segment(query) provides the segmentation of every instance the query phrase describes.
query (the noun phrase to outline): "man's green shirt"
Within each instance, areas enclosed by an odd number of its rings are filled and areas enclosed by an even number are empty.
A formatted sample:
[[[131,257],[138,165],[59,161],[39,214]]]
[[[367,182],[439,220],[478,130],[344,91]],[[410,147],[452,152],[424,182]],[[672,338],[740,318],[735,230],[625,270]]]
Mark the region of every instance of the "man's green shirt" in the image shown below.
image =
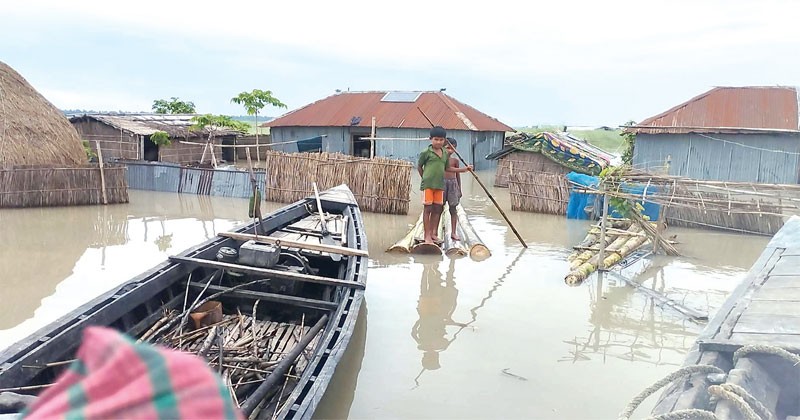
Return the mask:
[[[447,163],[449,159],[449,155],[443,148],[441,157],[437,155],[430,145],[420,153],[418,161],[418,166],[423,168],[422,180],[420,190],[431,189],[435,189],[444,190],[444,175]]]

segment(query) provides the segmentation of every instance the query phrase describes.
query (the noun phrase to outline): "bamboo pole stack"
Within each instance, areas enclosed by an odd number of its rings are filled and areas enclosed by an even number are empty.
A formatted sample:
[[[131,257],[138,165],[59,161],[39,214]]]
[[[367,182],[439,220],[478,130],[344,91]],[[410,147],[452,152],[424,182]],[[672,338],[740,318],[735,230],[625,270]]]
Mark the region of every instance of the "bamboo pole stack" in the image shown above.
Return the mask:
[[[606,269],[616,264],[633,251],[648,243],[650,239],[639,224],[628,221],[625,229],[615,228],[621,224],[607,223],[612,226],[606,228],[605,248],[603,254],[602,267]],[[589,231],[584,239],[579,245],[574,247],[574,252],[567,258],[570,265],[570,272],[565,278],[566,283],[573,286],[581,284],[587,277],[598,269],[601,263],[599,254],[600,246],[599,242],[601,238],[599,226],[595,224]]]

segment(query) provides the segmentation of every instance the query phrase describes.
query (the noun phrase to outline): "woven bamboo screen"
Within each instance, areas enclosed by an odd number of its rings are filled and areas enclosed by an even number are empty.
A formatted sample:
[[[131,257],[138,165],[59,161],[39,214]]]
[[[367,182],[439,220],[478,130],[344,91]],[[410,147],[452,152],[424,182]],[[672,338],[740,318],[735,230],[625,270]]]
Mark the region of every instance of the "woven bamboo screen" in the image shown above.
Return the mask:
[[[0,208],[19,207],[35,207],[101,204],[103,201],[101,173],[97,164],[80,167],[63,168],[59,167],[18,167],[0,170]],[[128,203],[128,188],[126,166],[104,165],[103,173],[107,203]]]
[[[265,196],[266,200],[280,202],[293,202],[313,194],[312,182],[316,182],[321,191],[344,183],[348,186],[356,198],[362,210],[379,213],[398,214],[408,214],[409,209],[412,167],[411,163],[401,160],[378,157],[370,159],[335,153],[288,153],[268,151],[265,158],[267,177]]]
[[[570,189],[569,183],[564,175],[544,172],[517,172],[509,177],[509,186],[512,210],[533,212],[550,214],[565,215],[569,199]]]

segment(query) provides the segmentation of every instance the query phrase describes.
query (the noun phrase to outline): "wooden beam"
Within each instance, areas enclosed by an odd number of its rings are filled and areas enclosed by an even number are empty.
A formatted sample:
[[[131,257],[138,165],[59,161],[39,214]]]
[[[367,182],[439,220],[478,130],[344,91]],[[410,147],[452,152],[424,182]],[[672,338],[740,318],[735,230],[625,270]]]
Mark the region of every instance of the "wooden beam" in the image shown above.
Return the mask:
[[[334,310],[339,306],[335,303],[321,300],[304,298],[295,296],[277,294],[248,290],[236,290],[225,295],[230,296],[268,301],[321,310]],[[221,291],[227,289],[224,287],[211,285],[207,287],[209,291]],[[204,288],[207,284],[196,282],[190,282],[189,285],[195,288]]]
[[[351,248],[333,245],[318,244],[295,241],[267,236],[229,232],[220,232],[219,236],[225,237],[237,240],[254,240],[258,242],[274,244],[278,242],[284,246],[317,251],[350,256],[370,257],[367,251]]]
[[[177,262],[197,266],[236,271],[248,274],[266,276],[264,277],[279,278],[316,283],[334,286],[340,286],[351,287],[359,289],[365,289],[365,284],[353,281],[343,280],[327,277],[318,276],[271,269],[247,266],[189,257],[171,256],[170,261]]]

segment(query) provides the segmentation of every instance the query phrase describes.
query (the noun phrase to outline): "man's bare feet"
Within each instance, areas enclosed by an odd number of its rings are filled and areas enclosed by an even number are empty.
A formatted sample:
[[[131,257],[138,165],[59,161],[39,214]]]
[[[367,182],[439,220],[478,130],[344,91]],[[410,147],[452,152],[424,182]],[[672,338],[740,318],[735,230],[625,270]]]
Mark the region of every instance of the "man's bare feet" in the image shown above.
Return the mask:
[[[451,235],[451,239],[455,241],[460,241],[460,239],[456,234],[452,234],[454,235]]]
[[[437,237],[437,236],[433,236],[431,239],[433,243],[438,243],[442,241]]]

